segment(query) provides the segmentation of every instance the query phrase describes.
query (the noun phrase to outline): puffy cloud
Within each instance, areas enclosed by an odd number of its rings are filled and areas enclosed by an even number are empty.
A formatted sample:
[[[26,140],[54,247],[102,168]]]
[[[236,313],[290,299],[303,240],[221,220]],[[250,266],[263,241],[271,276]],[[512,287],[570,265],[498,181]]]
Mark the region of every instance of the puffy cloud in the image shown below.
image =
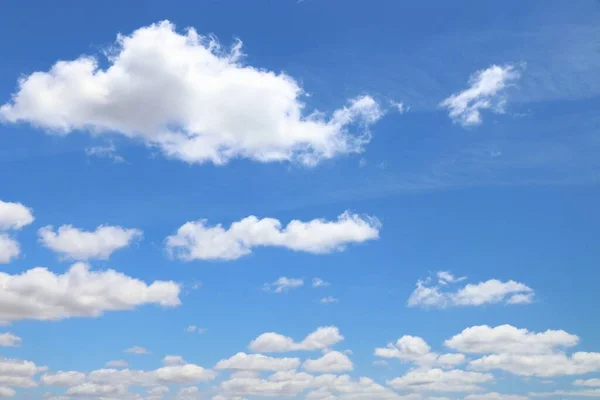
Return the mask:
[[[90,271],[89,266],[82,263],[75,263],[65,274],[55,274],[45,268],[37,267],[16,275],[0,272],[0,321],[8,322],[23,319],[56,320],[72,317],[98,317],[106,311],[129,310],[145,304],[157,304],[163,306],[176,306],[180,304],[179,296],[180,288],[175,282],[155,281],[150,285],[112,270],[100,271]],[[36,292],[36,297],[30,294]]]
[[[478,306],[486,304],[494,304],[502,302],[506,304],[522,304],[531,303],[534,295],[534,291],[526,285],[512,280],[504,282],[494,279],[474,284],[468,284],[461,288],[455,291],[448,291],[449,284],[459,282],[467,278],[456,278],[449,273],[443,271],[437,273],[438,279],[438,285],[432,285],[430,278],[418,281],[415,289],[409,298],[407,304],[410,307],[436,307],[440,308],[458,306]]]
[[[273,332],[264,333],[252,341],[249,346],[252,351],[261,352],[279,352],[302,351],[321,350],[326,349],[343,340],[344,338],[340,333],[338,328],[333,326],[321,327],[308,335],[300,342],[295,342],[292,338]]]
[[[308,359],[303,364],[303,368],[311,372],[338,372],[353,371],[353,363],[345,354],[337,351],[331,351],[316,359]]]
[[[285,397],[297,397],[306,390],[312,390],[306,394],[306,399],[317,400],[331,399],[342,400],[402,400],[407,398],[400,396],[369,378],[362,377],[355,381],[347,375],[338,376],[329,374],[316,376],[294,371],[278,372],[265,379],[257,377],[238,377],[227,379],[221,383],[221,388],[229,398],[233,396],[259,396],[280,398]]]
[[[578,344],[579,338],[562,330],[548,330],[544,332],[537,333],[524,329],[519,329],[510,325],[503,325],[495,327],[490,327],[486,325],[469,327],[443,343],[448,347],[466,353],[520,353],[525,354],[548,353],[553,352],[558,347],[571,347]]]
[[[4,233],[0,233],[0,264],[4,264],[8,263],[17,258],[20,254],[20,246],[18,242],[7,234]]]
[[[147,390],[147,394],[151,396],[161,396],[169,392],[169,388],[166,386],[161,386],[163,385],[159,386],[156,386],[152,387]]]
[[[192,364],[183,364],[181,365],[171,365],[162,367],[155,370],[148,371],[124,369],[120,370],[112,369],[105,369],[95,370],[89,373],[86,378],[87,382],[104,385],[147,386],[177,384],[193,384],[201,382],[213,380],[215,377],[215,373],[198,365]]]
[[[151,353],[145,348],[140,346],[133,346],[123,351],[126,353],[141,355],[147,354]]]
[[[300,364],[300,360],[297,358],[276,358],[270,357],[260,354],[248,354],[241,352],[229,358],[219,361],[215,367],[217,369],[229,369],[255,371],[283,371],[296,369]]]
[[[189,387],[181,388],[177,393],[175,397],[175,400],[197,400],[201,399],[201,397],[200,392],[198,388],[194,386]]]
[[[109,226],[101,225],[94,231],[83,231],[70,225],[61,225],[55,233],[52,226],[41,227],[38,232],[40,242],[46,247],[68,259],[79,260],[99,259],[103,260],[107,260],[111,255],[115,251],[128,246],[134,241],[142,237],[142,231],[135,229],[127,229],[117,226]]]
[[[37,386],[35,379],[36,375],[46,371],[48,368],[41,366],[37,366],[34,362],[25,360],[13,359],[4,358],[0,357],[0,387],[8,388],[12,387],[29,388]]]
[[[271,291],[275,293],[282,293],[287,291],[290,289],[299,287],[304,285],[304,281],[302,279],[294,278],[281,277],[272,283],[265,283],[263,286],[263,290],[267,291]]]
[[[68,371],[66,372],[60,371],[56,373],[46,373],[42,375],[40,380],[42,384],[46,385],[57,386],[75,386],[81,384],[85,381],[86,376],[84,373],[75,371]]]
[[[129,365],[128,364],[125,360],[111,360],[106,363],[106,366],[110,368],[125,368]]]
[[[403,376],[388,381],[388,385],[398,390],[404,390],[428,392],[471,392],[481,390],[480,384],[493,381],[493,376],[488,373],[471,372],[460,370],[451,370],[447,371],[440,369],[418,369],[410,371]]]
[[[125,385],[105,385],[92,383],[88,382],[85,382],[78,385],[69,388],[66,392],[66,394],[71,396],[78,397],[94,397],[113,398],[117,396],[121,396],[127,393],[127,389]]]
[[[16,391],[14,389],[6,387],[0,387],[0,397],[13,397],[16,395]]]
[[[326,287],[330,285],[329,282],[327,282],[321,279],[322,278],[315,277],[312,281],[312,287],[316,288],[319,287]]]
[[[167,237],[165,242],[167,250],[172,256],[186,261],[197,260],[234,260],[251,253],[254,247],[282,247],[295,251],[300,251],[317,254],[343,250],[349,243],[359,243],[379,238],[380,223],[375,218],[364,217],[346,212],[339,216],[336,221],[328,221],[321,219],[316,219],[306,222],[293,220],[284,228],[279,220],[272,218],[259,219],[253,215],[233,223],[226,229],[220,224],[209,226],[206,220],[202,220],[186,223],[178,229],[175,235]]]
[[[528,400],[530,397],[519,395],[514,395],[502,394],[495,392],[489,392],[491,393],[475,394],[471,394],[466,396],[463,400]]]
[[[35,220],[31,209],[20,203],[6,202],[0,200],[0,230],[18,230],[30,224]]]
[[[58,61],[48,72],[38,71],[20,79],[18,88],[11,101],[0,107],[0,120],[7,122],[26,122],[63,136],[77,130],[87,130],[96,134],[119,134],[159,148],[165,155],[191,163],[210,162],[223,165],[233,158],[245,158],[261,162],[295,160],[308,165],[343,154],[361,152],[370,139],[368,127],[383,116],[379,106],[371,97],[365,96],[354,99],[328,117],[317,111],[310,112],[302,100],[303,90],[292,77],[242,64],[242,44],[238,40],[229,52],[225,50],[211,37],[200,36],[193,28],[179,34],[171,22],[165,21],[138,29],[129,35],[119,35],[115,44],[108,52],[109,68],[101,69],[99,60],[88,55],[71,61]]]
[[[0,334],[0,347],[18,347],[20,346],[22,342],[22,338],[11,333],[2,333],[4,334]]]
[[[320,303],[327,304],[336,303],[340,300],[332,296],[328,296],[320,299]]]
[[[451,367],[465,362],[465,356],[462,354],[453,354],[451,353],[440,355],[438,353],[432,352],[430,346],[422,338],[408,335],[404,335],[394,343],[390,343],[386,348],[376,348],[374,354],[379,357],[388,358],[396,358],[405,362],[412,362],[419,365],[428,366],[436,365],[446,367]]]
[[[182,356],[176,355],[166,355],[163,359],[162,361],[164,365],[168,366],[173,365],[182,365],[186,364],[186,363]]]
[[[506,353],[486,355],[469,363],[469,368],[477,370],[503,370],[517,375],[526,376],[551,377],[565,375],[574,375],[583,374],[600,371],[600,353],[582,352],[577,352],[569,356],[563,353],[533,354],[518,354]]]
[[[450,117],[456,122],[464,126],[478,125],[482,123],[481,110],[488,109],[496,113],[503,113],[506,100],[504,93],[506,88],[520,78],[520,72],[512,65],[492,65],[489,68],[475,72],[469,79],[469,88],[461,92],[452,95],[441,102],[441,106],[448,109]]]

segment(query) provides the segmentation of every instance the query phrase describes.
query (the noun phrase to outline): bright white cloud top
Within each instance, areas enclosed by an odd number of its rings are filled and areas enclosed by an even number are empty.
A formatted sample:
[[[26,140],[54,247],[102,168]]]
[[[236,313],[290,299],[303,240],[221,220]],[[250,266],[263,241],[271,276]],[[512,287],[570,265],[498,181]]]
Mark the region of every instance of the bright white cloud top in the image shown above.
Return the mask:
[[[18,230],[30,224],[34,221],[34,218],[32,210],[20,203],[6,202],[0,200],[0,230]]]
[[[53,226],[47,226],[38,230],[39,241],[46,247],[68,259],[85,261],[86,260],[95,259],[106,260],[110,258],[111,254],[117,250],[127,247],[133,242],[142,237],[142,232],[137,229],[128,229],[117,226],[108,226],[102,225],[97,227],[95,231],[84,231],[69,225],[61,225],[55,233]]]
[[[65,274],[56,274],[45,268],[37,267],[16,275],[0,272],[0,321],[8,322],[25,319],[48,320],[58,320],[73,317],[98,317],[107,311],[128,310],[147,304],[154,304],[167,307],[179,306],[180,302],[179,298],[180,288],[176,283],[168,281],[158,281],[148,284],[113,270],[99,271],[91,271],[88,265],[76,262]],[[33,297],[30,293],[37,293]]]
[[[34,218],[32,210],[20,203],[0,201],[0,264],[5,264],[10,262],[19,257],[21,250],[19,242],[8,234],[1,231],[19,230],[33,222]]]
[[[0,118],[7,122],[26,122],[60,135],[65,135],[76,130],[90,130],[97,134],[115,132],[159,148],[164,154],[187,162],[224,164],[233,158],[242,157],[261,162],[288,161],[294,160],[309,165],[343,154],[360,152],[370,139],[368,127],[383,116],[379,106],[370,96],[356,97],[328,117],[317,111],[307,112],[307,106],[302,102],[303,90],[291,76],[242,65],[242,44],[238,40],[230,50],[223,49],[213,38],[200,35],[193,28],[179,34],[172,23],[165,21],[134,30],[130,35],[119,35],[108,56],[109,68],[101,69],[98,60],[92,56],[84,56],[71,61],[58,61],[48,72],[38,71],[22,78],[11,102],[0,107]]]
[[[469,79],[469,88],[461,92],[452,95],[441,102],[441,106],[448,109],[450,117],[456,122],[464,126],[470,126],[482,124],[481,110],[489,110],[496,113],[503,113],[506,100],[505,91],[507,87],[513,84],[520,78],[521,74],[519,70],[513,65],[492,65],[489,68],[475,72]]]
[[[346,354],[336,351],[331,351],[316,359],[308,359],[302,365],[305,370],[312,372],[317,372],[330,373],[352,371],[353,369],[353,363]]]
[[[273,332],[268,332],[261,335],[252,341],[249,346],[250,350],[258,352],[281,352],[300,351],[323,350],[328,348],[342,341],[344,338],[337,327],[332,326],[320,327],[316,330],[308,335],[300,342],[295,342],[292,338]]]
[[[234,260],[251,253],[253,248],[260,247],[282,247],[291,250],[319,254],[343,250],[348,244],[357,243],[378,239],[381,225],[377,219],[372,217],[364,217],[346,212],[339,216],[337,220],[329,221],[322,219],[316,219],[306,222],[295,220],[290,221],[284,228],[279,220],[272,218],[259,219],[253,215],[233,223],[226,229],[220,224],[209,226],[206,220],[202,220],[186,223],[177,230],[176,234],[168,237],[165,242],[166,247],[171,255],[184,261],[199,260]]]
[[[514,305],[515,304],[527,304],[533,301],[534,293],[533,289],[522,283],[510,280],[505,282],[495,279],[493,279],[475,284],[468,284],[454,291],[450,291],[450,284],[461,282],[467,278],[465,277],[459,279],[455,278],[447,272],[439,272],[437,285],[433,283],[431,278],[418,281],[415,289],[409,298],[407,302],[408,307],[424,307],[439,308],[463,306],[481,306],[487,304],[493,304],[502,303]]]
[[[394,343],[390,343],[384,348],[376,348],[374,352],[375,356],[386,358],[394,358],[404,362],[411,362],[421,366],[439,366],[450,367],[461,364],[465,362],[465,355],[457,353],[447,353],[441,355],[431,350],[431,348],[423,338],[409,335],[404,335]]]

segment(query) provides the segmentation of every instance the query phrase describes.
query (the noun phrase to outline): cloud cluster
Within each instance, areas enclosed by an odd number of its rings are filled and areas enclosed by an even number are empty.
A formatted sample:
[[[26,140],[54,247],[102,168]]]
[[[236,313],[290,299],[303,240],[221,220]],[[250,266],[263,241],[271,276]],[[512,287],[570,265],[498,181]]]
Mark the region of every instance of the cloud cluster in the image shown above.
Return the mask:
[[[25,319],[50,320],[57,320],[73,317],[97,317],[107,311],[128,310],[147,304],[155,304],[167,307],[180,305],[179,295],[181,287],[172,281],[158,281],[148,284],[113,270],[99,271],[91,271],[89,265],[82,263],[76,263],[63,274],[56,274],[45,268],[37,267],[16,275],[0,272],[0,321],[8,322]]]
[[[479,306],[487,304],[495,304],[503,302],[510,305],[531,303],[533,301],[534,293],[533,289],[522,283],[514,281],[502,281],[493,279],[475,284],[468,284],[454,291],[449,290],[450,285],[463,281],[467,277],[456,278],[448,272],[438,272],[437,276],[438,280],[437,284],[432,283],[432,278],[418,281],[415,289],[409,298],[407,304],[410,307],[431,307],[440,308],[462,306]]]
[[[242,43],[238,40],[229,51],[222,48],[213,37],[201,36],[193,28],[179,34],[172,23],[163,21],[136,30],[129,35],[119,35],[115,44],[108,51],[108,68],[101,69],[99,60],[91,56],[83,56],[71,61],[59,61],[48,71],[37,71],[20,79],[12,100],[0,107],[0,120],[7,122],[26,122],[59,135],[65,135],[78,130],[90,131],[95,134],[120,134],[158,148],[166,155],[190,163],[205,163],[224,164],[235,158],[245,158],[260,162],[297,161],[309,166],[342,154],[361,152],[370,139],[368,127],[382,117],[382,111],[376,101],[368,96],[357,97],[327,116],[317,111],[307,112],[307,107],[301,99],[304,93],[301,87],[292,77],[242,64]]]
[[[475,72],[469,79],[469,88],[461,92],[452,95],[441,102],[441,106],[448,109],[450,117],[456,122],[464,126],[480,125],[482,122],[481,110],[489,110],[496,113],[503,113],[506,100],[504,93],[506,88],[520,78],[520,72],[514,65],[492,65],[489,68]]]
[[[226,229],[220,224],[209,226],[206,220],[202,220],[186,223],[177,230],[176,234],[168,237],[165,242],[167,249],[172,256],[186,261],[197,260],[234,260],[251,253],[254,247],[282,247],[291,250],[319,254],[342,250],[347,245],[353,243],[360,243],[379,238],[380,223],[377,219],[369,217],[363,217],[345,212],[334,221],[316,219],[306,222],[295,220],[290,221],[284,228],[279,220],[272,218],[259,219],[253,215],[233,223]]]

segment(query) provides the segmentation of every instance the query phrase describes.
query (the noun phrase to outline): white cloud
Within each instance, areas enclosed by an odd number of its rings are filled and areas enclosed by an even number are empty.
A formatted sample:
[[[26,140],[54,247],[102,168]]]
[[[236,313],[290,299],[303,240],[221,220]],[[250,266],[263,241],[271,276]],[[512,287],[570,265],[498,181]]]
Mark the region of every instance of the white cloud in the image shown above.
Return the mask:
[[[387,361],[383,360],[376,360],[371,363],[375,366],[386,367],[390,364]]]
[[[593,379],[581,380],[577,380],[572,383],[576,386],[596,387],[600,387],[600,380],[599,378],[595,378]]]
[[[383,348],[376,348],[374,354],[379,357],[388,358],[395,358],[405,362],[412,362],[422,366],[431,366],[435,365],[443,367],[450,367],[461,364],[465,362],[465,356],[462,354],[455,354],[451,353],[439,355],[438,353],[432,352],[430,346],[422,338],[408,335],[404,335],[394,343],[389,343],[387,347]]]
[[[0,334],[0,347],[18,347],[20,346],[22,342],[22,338],[11,333],[6,333]]]
[[[329,351],[321,357],[317,359],[308,359],[302,365],[305,370],[312,372],[338,372],[353,371],[353,363],[345,354],[337,351]]]
[[[493,381],[493,377],[491,374],[465,371],[461,370],[451,370],[447,371],[440,369],[418,369],[410,371],[401,377],[393,379],[386,383],[397,390],[406,390],[424,392],[471,392],[481,390],[480,384]]]
[[[106,363],[106,366],[112,368],[125,368],[129,365],[128,364],[125,360],[111,360]]]
[[[155,386],[148,389],[147,392],[149,395],[160,396],[169,392],[169,388],[166,386]]]
[[[452,119],[464,126],[478,125],[482,123],[481,111],[488,109],[496,113],[503,113],[506,100],[504,93],[506,88],[520,78],[520,73],[514,66],[510,65],[501,66],[492,64],[489,68],[475,72],[469,79],[469,88],[461,92],[452,95],[441,102],[440,105],[449,110],[449,114]]]
[[[282,247],[295,251],[300,251],[317,254],[343,250],[349,243],[359,243],[379,238],[380,224],[376,218],[364,217],[346,212],[339,216],[336,221],[328,221],[321,219],[316,219],[306,222],[293,220],[284,228],[279,220],[272,218],[259,219],[253,215],[233,223],[226,229],[220,224],[208,227],[206,219],[187,223],[180,227],[175,235],[166,238],[166,247],[171,255],[185,261],[198,260],[234,260],[251,253],[254,247]]]
[[[172,365],[166,366],[150,371],[126,369],[121,370],[113,369],[105,369],[95,370],[89,373],[86,378],[87,382],[104,385],[147,386],[158,385],[181,384],[193,384],[201,382],[213,380],[216,375],[213,371],[194,364],[184,364],[180,365]]]
[[[76,263],[63,274],[55,274],[45,268],[37,267],[16,275],[0,272],[0,321],[8,322],[23,319],[56,320],[72,317],[97,317],[107,311],[130,310],[145,304],[156,304],[167,307],[180,305],[179,295],[180,289],[178,285],[169,281],[156,281],[149,285],[141,281],[112,270],[100,271],[90,271],[89,266],[83,263]],[[33,291],[37,296],[30,296]]]
[[[29,388],[37,386],[35,379],[36,375],[46,371],[48,368],[41,366],[37,366],[34,362],[30,361],[15,359],[11,359],[0,357],[0,387],[12,387]]]
[[[202,334],[206,333],[207,329],[205,328],[200,328],[195,325],[190,325],[186,328],[186,332],[189,333],[195,333]]]
[[[91,397],[114,398],[117,396],[121,396],[127,393],[126,385],[106,385],[92,383],[88,382],[85,382],[78,385],[69,388],[66,392],[67,395],[77,397]]]
[[[548,353],[554,352],[557,347],[571,347],[578,344],[579,338],[562,330],[548,330],[544,332],[537,333],[524,329],[519,329],[510,325],[503,325],[494,327],[490,327],[486,325],[481,325],[464,329],[461,333],[443,342],[447,347],[466,353],[518,353],[525,354]]]
[[[467,277],[460,277],[458,278],[453,275],[448,271],[440,271],[436,274],[440,284],[443,284],[460,282],[467,279]]]
[[[16,395],[16,391],[14,389],[6,387],[0,387],[0,397],[13,397]]]
[[[225,399],[235,396],[252,396],[281,398],[286,397],[297,397],[307,389],[312,389],[306,395],[305,399],[317,400],[407,400],[406,396],[400,396],[387,388],[376,383],[370,378],[362,377],[355,381],[347,375],[336,375],[328,374],[316,376],[301,372],[292,371],[278,372],[264,379],[257,377],[238,377],[227,379],[221,383],[221,388],[224,392]]]
[[[573,391],[565,390],[559,390],[548,392],[530,392],[529,395],[533,397],[543,397],[541,398],[550,397],[583,397],[600,398],[600,389],[591,389],[589,390],[571,390]]]
[[[112,144],[104,146],[94,146],[85,148],[85,153],[89,156],[93,156],[101,158],[106,158],[116,163],[122,163],[126,161],[123,157],[116,153],[116,147]]]
[[[176,306],[180,304],[179,296],[180,288],[175,282],[156,281],[149,285],[141,281],[112,270],[100,271],[90,271],[89,266],[82,263],[75,263],[66,273],[57,275],[45,268],[37,267],[16,275],[0,272],[0,321],[8,322],[23,319],[56,320],[72,317],[96,317],[102,315],[105,311],[130,310],[145,304],[157,304],[163,306]],[[30,296],[33,291],[37,296]]]
[[[506,353],[486,355],[469,363],[471,369],[488,371],[493,370],[501,370],[523,376],[552,377],[566,375],[577,375],[600,371],[600,353],[581,352],[577,352],[569,356],[563,353],[533,354],[520,354]]]
[[[326,287],[330,285],[329,282],[327,282],[321,279],[322,278],[315,277],[312,281],[312,287],[316,288],[319,287]]]
[[[338,328],[333,326],[327,327],[320,327],[316,330],[308,335],[305,339],[300,342],[295,342],[292,338],[273,332],[264,333],[252,341],[249,346],[252,351],[261,352],[279,352],[302,351],[321,350],[326,349],[343,340],[344,338],[340,333]]]
[[[17,258],[20,254],[20,247],[19,243],[8,235],[4,233],[0,233],[0,264],[4,264],[8,263]]]
[[[211,37],[200,36],[193,28],[179,35],[171,23],[164,21],[135,30],[131,35],[119,35],[116,43],[108,52],[109,68],[102,70],[96,57],[84,56],[72,61],[59,61],[47,72],[38,71],[20,79],[18,91],[14,93],[10,102],[0,107],[0,120],[7,122],[26,122],[61,135],[78,130],[88,130],[96,135],[117,133],[159,148],[165,155],[192,163],[226,164],[230,159],[243,157],[261,162],[295,160],[308,165],[343,154],[360,152],[371,138],[367,128],[382,116],[379,106],[371,97],[365,96],[350,101],[347,106],[333,112],[331,117],[309,109],[301,100],[304,91],[292,77],[241,64],[241,42],[236,42],[230,51],[225,50]]]
[[[18,230],[30,224],[35,220],[31,209],[20,203],[6,202],[0,200],[0,230]]]
[[[430,278],[418,281],[415,289],[409,298],[407,304],[410,307],[435,307],[440,308],[460,306],[480,306],[486,304],[495,304],[503,302],[506,304],[524,304],[533,302],[534,291],[525,284],[510,280],[505,282],[493,279],[475,284],[467,284],[454,292],[449,290],[450,284],[456,283],[464,280],[467,277],[457,278],[447,272],[442,271],[437,273],[438,281],[438,285],[433,285]]]
[[[182,365],[186,364],[186,363],[183,357],[178,355],[166,355],[163,359],[162,361],[164,365],[168,366],[173,365]]]
[[[471,394],[466,396],[463,400],[526,400],[530,399],[527,396],[502,394],[495,392],[488,392],[490,393],[476,394]]]
[[[199,400],[202,398],[200,392],[200,391],[197,387],[191,386],[193,387],[188,387],[182,388],[178,391],[175,397],[175,400]]]
[[[83,373],[75,371],[68,371],[66,372],[60,371],[56,373],[46,373],[41,376],[40,382],[45,385],[54,386],[75,386],[80,384],[85,381],[86,375]]]
[[[254,371],[284,371],[296,369],[300,364],[300,360],[297,358],[276,358],[270,357],[260,354],[248,354],[241,352],[229,358],[219,361],[215,367],[217,369],[228,369]]]
[[[272,283],[265,283],[263,286],[263,290],[267,291],[271,291],[275,293],[281,293],[286,292],[290,289],[300,287],[304,285],[304,281],[302,279],[294,278],[281,277]]]
[[[146,348],[139,346],[133,346],[123,351],[126,353],[141,355],[150,354],[150,353]]]
[[[320,302],[324,304],[328,304],[340,302],[338,301],[340,300],[332,296],[328,296],[326,297],[321,298]]]
[[[107,260],[111,255],[115,251],[129,246],[132,242],[141,238],[142,232],[136,229],[127,229],[117,226],[107,226],[101,225],[94,231],[83,231],[70,225],[61,225],[55,233],[52,226],[41,227],[38,232],[40,242],[46,247],[68,259],[79,260],[99,259],[103,260]]]

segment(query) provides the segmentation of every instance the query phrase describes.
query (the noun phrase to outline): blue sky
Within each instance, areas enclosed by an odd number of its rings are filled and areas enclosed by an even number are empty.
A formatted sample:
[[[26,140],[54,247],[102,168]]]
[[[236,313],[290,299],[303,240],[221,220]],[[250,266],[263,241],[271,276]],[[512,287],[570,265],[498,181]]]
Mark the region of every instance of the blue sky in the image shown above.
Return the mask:
[[[40,2],[4,1],[0,7],[0,319],[0,396],[24,399],[176,399],[441,400],[521,400],[537,398],[600,398],[600,329],[597,322],[600,215],[598,211],[600,71],[600,2],[510,1],[501,2],[288,0],[221,1]]]

